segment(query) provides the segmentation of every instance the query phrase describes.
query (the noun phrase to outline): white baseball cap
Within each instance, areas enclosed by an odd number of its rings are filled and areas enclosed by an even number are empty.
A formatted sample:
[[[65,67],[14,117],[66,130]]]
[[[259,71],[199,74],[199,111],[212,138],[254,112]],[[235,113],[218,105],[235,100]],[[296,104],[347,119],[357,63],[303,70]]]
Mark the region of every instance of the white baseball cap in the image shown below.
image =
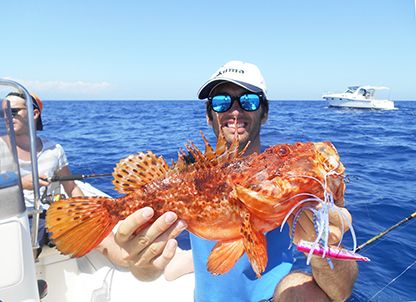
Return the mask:
[[[210,78],[200,89],[198,92],[198,99],[206,99],[209,95],[213,88],[220,84],[224,82],[230,82],[242,87],[252,92],[257,93],[263,93],[266,98],[266,85],[263,77],[258,67],[253,64],[240,61],[229,61],[218,69]]]

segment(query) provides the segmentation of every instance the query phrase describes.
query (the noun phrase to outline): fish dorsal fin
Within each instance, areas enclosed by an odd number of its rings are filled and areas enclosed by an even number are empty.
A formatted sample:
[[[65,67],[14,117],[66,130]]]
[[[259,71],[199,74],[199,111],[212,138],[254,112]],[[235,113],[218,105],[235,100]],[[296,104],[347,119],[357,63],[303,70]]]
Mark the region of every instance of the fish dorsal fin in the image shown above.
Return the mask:
[[[237,135],[229,147],[228,146],[222,130],[220,130],[215,150],[209,143],[207,139],[201,131],[201,135],[205,145],[205,152],[201,152],[197,146],[190,140],[185,146],[188,153],[181,149],[178,153],[178,161],[173,166],[176,171],[182,171],[186,170],[191,171],[209,168],[229,162],[235,159],[242,158],[249,144],[241,151],[239,151],[239,143]]]
[[[181,149],[180,150],[178,153],[178,159],[176,163],[175,164],[172,160],[172,165],[173,169],[179,172],[182,171],[186,170],[187,166],[188,165],[186,159],[185,161],[186,156],[185,152]]]
[[[224,134],[222,129],[220,129],[220,131],[218,135],[217,142],[215,150],[215,154],[217,157],[220,156],[227,151],[227,142],[226,142]]]
[[[113,181],[115,188],[118,192],[127,194],[132,192],[157,179],[164,177],[169,169],[169,167],[162,156],[158,157],[150,151],[146,153],[141,152],[134,155],[131,155],[117,163],[113,173],[114,180]]]
[[[199,156],[196,159],[208,161],[212,164],[216,165],[218,164],[227,163],[234,159],[242,158],[247,149],[248,145],[241,151],[239,151],[239,143],[237,134],[229,147],[228,147],[222,128],[218,135],[215,151],[209,143],[205,136],[201,133],[205,146],[205,151],[203,154],[198,150],[195,152],[196,147],[192,144],[190,149],[187,145],[188,150],[191,154],[195,156],[194,152],[195,153]]]
[[[201,130],[201,135],[203,139],[205,146],[205,154],[204,152],[205,157],[209,160],[213,159],[216,155],[215,151],[211,145],[209,143],[207,139]]]
[[[227,143],[222,129],[220,129],[217,142],[215,153],[217,157],[222,159],[224,161],[229,161],[236,158],[242,158],[245,153],[247,149],[250,144],[250,142],[248,142],[244,148],[240,151],[239,152],[240,145],[237,130],[236,131],[233,139],[229,147],[227,147]]]
[[[206,157],[191,140],[190,142],[189,140],[188,144],[185,145],[187,150],[189,153],[193,158],[196,163],[203,163],[208,160],[207,159]]]

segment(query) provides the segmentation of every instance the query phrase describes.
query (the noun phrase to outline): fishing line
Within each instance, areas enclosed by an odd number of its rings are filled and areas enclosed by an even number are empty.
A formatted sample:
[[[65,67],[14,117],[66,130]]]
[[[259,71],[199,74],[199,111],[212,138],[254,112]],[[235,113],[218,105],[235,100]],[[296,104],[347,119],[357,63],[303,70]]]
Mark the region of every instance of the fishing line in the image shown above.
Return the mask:
[[[114,274],[115,270],[114,268],[110,268],[106,274],[105,276],[101,287],[96,289],[92,292],[91,298],[91,302],[107,302],[111,301],[111,292]]]
[[[414,212],[394,225],[381,232],[368,240],[355,249],[354,252],[357,252],[378,240],[393,230],[407,222],[416,217],[416,212]],[[416,260],[406,268],[400,274],[395,277],[368,300],[366,301],[370,301],[376,297],[388,287],[404,274],[416,264]]]
[[[411,264],[403,271],[397,276],[394,278],[387,284],[374,295],[368,300],[366,301],[370,301],[377,296],[389,286],[393,283],[400,277],[410,269],[416,264],[416,260]]]

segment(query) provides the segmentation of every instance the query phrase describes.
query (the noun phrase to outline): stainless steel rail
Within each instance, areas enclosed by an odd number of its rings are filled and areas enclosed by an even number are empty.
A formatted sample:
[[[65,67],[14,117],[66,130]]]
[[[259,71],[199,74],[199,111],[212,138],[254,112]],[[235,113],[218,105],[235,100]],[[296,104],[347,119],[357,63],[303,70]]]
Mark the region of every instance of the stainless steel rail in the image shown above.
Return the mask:
[[[40,189],[38,175],[37,149],[36,142],[36,130],[33,117],[33,108],[32,99],[29,93],[24,86],[12,80],[0,79],[0,85],[12,87],[17,90],[24,95],[26,101],[26,105],[28,113],[28,117],[32,117],[33,118],[28,118],[28,122],[30,139],[30,151],[32,171],[32,175],[34,191],[34,211],[33,215],[31,237],[33,250],[39,248],[38,241],[39,215],[42,211],[40,209]]]

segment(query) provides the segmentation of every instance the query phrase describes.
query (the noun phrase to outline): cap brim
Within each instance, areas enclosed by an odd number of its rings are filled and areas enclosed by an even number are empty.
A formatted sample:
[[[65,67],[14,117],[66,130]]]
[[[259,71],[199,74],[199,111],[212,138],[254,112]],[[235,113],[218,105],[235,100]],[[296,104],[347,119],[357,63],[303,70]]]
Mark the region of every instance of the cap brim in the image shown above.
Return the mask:
[[[255,93],[259,93],[261,92],[265,93],[262,89],[256,86],[243,82],[230,79],[226,78],[218,78],[209,81],[203,85],[200,89],[198,93],[198,98],[200,99],[204,99],[208,98],[211,91],[214,87],[224,82],[229,82],[237,85],[250,91]]]

